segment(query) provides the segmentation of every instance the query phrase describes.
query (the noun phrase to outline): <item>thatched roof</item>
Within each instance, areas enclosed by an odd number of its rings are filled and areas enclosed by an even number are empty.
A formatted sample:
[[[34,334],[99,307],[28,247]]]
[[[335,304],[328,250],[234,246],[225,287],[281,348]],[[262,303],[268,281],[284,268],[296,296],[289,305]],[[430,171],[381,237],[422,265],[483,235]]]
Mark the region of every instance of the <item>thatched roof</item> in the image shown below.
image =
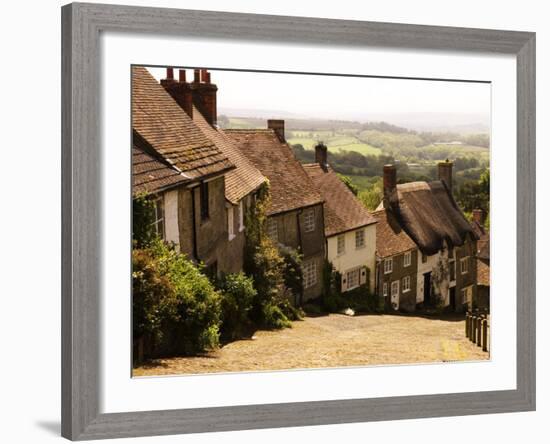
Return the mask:
[[[431,255],[446,247],[454,247],[463,245],[468,235],[477,240],[475,232],[461,211],[444,183],[440,180],[432,182],[413,182],[397,185],[396,189],[389,198],[389,209],[404,230],[413,240],[424,254]]]

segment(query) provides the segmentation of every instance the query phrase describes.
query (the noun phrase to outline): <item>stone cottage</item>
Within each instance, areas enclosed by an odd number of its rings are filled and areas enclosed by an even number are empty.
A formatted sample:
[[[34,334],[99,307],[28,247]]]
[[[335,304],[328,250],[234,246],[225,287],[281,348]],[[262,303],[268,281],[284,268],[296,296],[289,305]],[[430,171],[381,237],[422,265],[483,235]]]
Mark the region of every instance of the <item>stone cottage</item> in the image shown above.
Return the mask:
[[[236,167],[224,174],[225,212],[227,231],[227,244],[221,269],[226,272],[238,272],[242,270],[245,239],[245,214],[253,201],[254,195],[262,184],[267,180],[261,173],[238,148],[233,140],[217,127],[217,115],[216,98],[217,86],[211,82],[211,74],[206,70],[194,70],[194,77],[193,82],[186,82],[186,70],[179,70],[178,80],[174,79],[173,70],[168,67],[166,78],[160,81],[162,85],[192,120],[195,125],[229,160]]]
[[[415,243],[420,253],[417,272],[416,303],[426,306],[438,306],[449,307],[454,311],[461,311],[472,306],[476,293],[477,284],[476,247],[477,237],[472,227],[459,208],[452,196],[452,162],[446,161],[438,164],[439,180],[431,182],[414,182],[397,185],[397,175],[395,165],[384,166],[384,197],[378,209],[391,212],[398,224]]]
[[[303,255],[303,279],[304,293],[301,300],[294,301],[297,305],[322,294],[322,267],[325,255],[323,200],[315,185],[302,166],[294,156],[292,150],[285,140],[283,120],[268,120],[268,129],[238,129],[224,130],[224,133],[234,140],[240,150],[263,175],[268,178],[270,186],[270,201],[267,211],[267,229],[270,236],[275,242],[297,250]]]
[[[132,67],[132,74],[133,180],[133,194],[145,192],[156,197],[156,227],[160,236],[167,241],[172,242],[191,259],[205,264],[207,272],[212,274],[231,269],[232,258],[227,255],[228,228],[226,221],[225,176],[236,167],[220,149],[197,126],[193,121],[144,67]]]
[[[344,293],[368,282],[371,291],[374,291],[375,258],[377,221],[344,183],[340,179],[328,164],[327,157],[327,147],[321,143],[315,147],[316,163],[304,165],[305,170],[321,194],[324,201],[324,222],[327,258],[341,275],[341,289]]]
[[[398,223],[391,211],[383,209],[372,213],[378,221],[376,229],[376,274],[377,292],[384,301],[384,307],[388,310],[400,310],[410,312],[415,311],[417,300],[416,294],[417,290],[417,276],[419,252],[417,246]]]

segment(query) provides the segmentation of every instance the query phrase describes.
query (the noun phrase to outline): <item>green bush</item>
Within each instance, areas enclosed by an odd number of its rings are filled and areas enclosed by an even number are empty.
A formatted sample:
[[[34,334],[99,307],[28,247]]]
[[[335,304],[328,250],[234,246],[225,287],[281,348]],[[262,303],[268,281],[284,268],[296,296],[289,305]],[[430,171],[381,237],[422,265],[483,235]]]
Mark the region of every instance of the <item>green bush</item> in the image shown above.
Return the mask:
[[[138,338],[144,334],[151,332],[154,340],[153,353],[192,354],[215,348],[219,346],[219,329],[221,321],[221,297],[201,270],[182,254],[177,252],[174,248],[157,239],[144,249],[134,249],[132,254],[133,260],[133,296],[134,336]]]
[[[135,197],[134,198],[132,204],[132,235],[133,243],[135,248],[145,248],[155,240],[157,236],[153,224],[155,217],[155,207],[154,200],[148,195],[142,193]]]
[[[291,327],[291,323],[278,305],[267,304],[262,307],[263,327],[270,329],[278,329],[287,328]]]
[[[249,316],[252,305],[257,293],[254,288],[252,279],[241,273],[224,275],[221,279],[220,288],[222,295],[221,303],[222,315],[221,334],[224,339],[231,340],[243,337],[250,327],[251,323]]]

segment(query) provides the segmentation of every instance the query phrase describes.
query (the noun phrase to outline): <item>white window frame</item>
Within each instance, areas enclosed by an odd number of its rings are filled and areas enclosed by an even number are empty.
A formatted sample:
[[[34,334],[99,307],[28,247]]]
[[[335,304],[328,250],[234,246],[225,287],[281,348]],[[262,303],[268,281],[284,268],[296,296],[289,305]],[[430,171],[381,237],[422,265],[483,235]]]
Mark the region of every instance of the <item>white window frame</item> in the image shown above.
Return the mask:
[[[337,255],[344,255],[346,251],[345,233],[337,236]],[[341,244],[342,242],[342,246]]]
[[[274,218],[268,218],[267,221],[267,233],[270,238],[277,243],[278,239],[278,220]]]
[[[399,291],[400,281],[398,280],[396,280],[391,282],[391,286],[390,290],[391,292],[390,294],[393,299],[394,296],[398,297],[399,295]]]
[[[165,223],[164,200],[164,196],[160,195],[153,199],[154,210],[155,214],[155,219],[152,223],[155,232],[161,239],[165,240]]]
[[[388,296],[388,284],[387,282],[383,282],[383,296],[386,297]]]
[[[403,260],[404,267],[407,267],[411,265],[412,261],[412,252],[410,251],[404,253]]]
[[[315,260],[309,260],[311,261],[304,262],[302,266],[303,284],[304,290],[313,286],[317,283],[317,268]]]
[[[464,304],[470,304],[472,299],[472,286],[468,286],[461,289],[461,303]]]
[[[347,271],[346,274],[346,288],[347,290],[351,290],[360,286],[361,274],[361,269],[360,267]],[[350,283],[352,282],[350,278],[352,275],[356,275],[356,283],[354,284]]]
[[[315,229],[315,213],[313,209],[309,209],[304,212],[304,232],[313,232]]]
[[[236,236],[234,228],[234,208],[232,205],[227,208],[227,212],[228,232],[228,237],[229,241],[233,240]]]
[[[389,274],[393,272],[393,258],[392,257],[384,259],[383,265],[384,269],[384,274]]]
[[[402,280],[402,291],[403,293],[408,292],[412,289],[411,288],[410,276],[404,276]]]
[[[239,232],[242,232],[244,229],[244,199],[243,198],[240,202],[239,200],[238,213],[238,221],[239,225],[238,228]]]
[[[356,250],[359,249],[365,248],[366,244],[365,233],[365,229],[360,229],[355,231],[355,246]],[[359,238],[361,239],[361,243],[357,243]]]
[[[450,259],[449,262],[449,278],[451,282],[457,281],[456,280],[456,260],[454,259]],[[454,275],[454,279],[452,278]]]
[[[467,256],[460,259],[460,266],[461,274],[463,275],[468,273],[469,271],[469,263],[468,265],[469,260],[469,256]]]

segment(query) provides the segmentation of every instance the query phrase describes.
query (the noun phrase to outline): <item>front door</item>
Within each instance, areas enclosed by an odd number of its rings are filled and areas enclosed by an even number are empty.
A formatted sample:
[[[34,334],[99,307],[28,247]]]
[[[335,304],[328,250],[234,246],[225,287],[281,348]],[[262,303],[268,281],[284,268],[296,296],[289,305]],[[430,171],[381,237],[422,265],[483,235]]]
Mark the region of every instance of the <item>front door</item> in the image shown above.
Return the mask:
[[[424,304],[427,306],[431,304],[431,272],[427,272],[429,273],[424,273],[423,278],[424,276]]]
[[[450,306],[452,311],[455,312],[456,310],[456,287],[451,287],[450,290]]]

